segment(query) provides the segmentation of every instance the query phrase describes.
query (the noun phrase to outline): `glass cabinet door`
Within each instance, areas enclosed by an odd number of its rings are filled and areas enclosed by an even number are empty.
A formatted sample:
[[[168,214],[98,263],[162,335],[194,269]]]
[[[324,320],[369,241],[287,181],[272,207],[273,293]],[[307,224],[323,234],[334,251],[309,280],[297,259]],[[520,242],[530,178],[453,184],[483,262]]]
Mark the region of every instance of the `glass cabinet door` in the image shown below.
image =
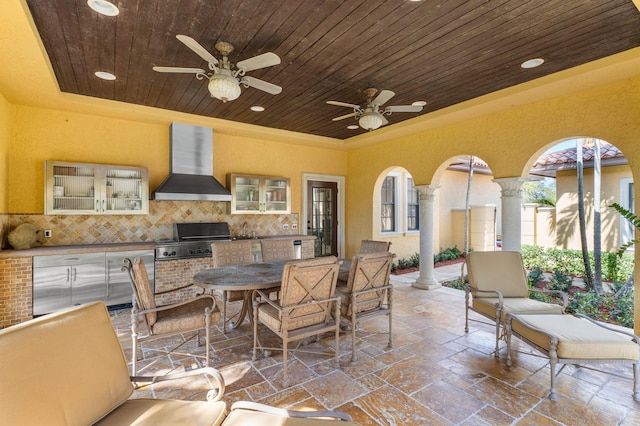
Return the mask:
[[[290,207],[289,180],[284,178],[265,178],[264,191],[265,209],[267,213],[271,212],[276,213],[289,213]]]
[[[104,185],[104,205],[102,208],[104,213],[131,214],[139,213],[144,210],[147,210],[148,197],[145,190],[143,170],[136,168],[128,168],[109,166],[106,169],[106,179]]]
[[[260,194],[260,177],[241,175],[231,175],[231,187],[232,199],[231,203],[232,212],[239,213],[259,213],[261,209]]]
[[[47,183],[45,202],[46,212],[50,214],[94,214],[99,211],[99,180],[97,168],[90,165],[76,165],[63,163],[47,167]]]

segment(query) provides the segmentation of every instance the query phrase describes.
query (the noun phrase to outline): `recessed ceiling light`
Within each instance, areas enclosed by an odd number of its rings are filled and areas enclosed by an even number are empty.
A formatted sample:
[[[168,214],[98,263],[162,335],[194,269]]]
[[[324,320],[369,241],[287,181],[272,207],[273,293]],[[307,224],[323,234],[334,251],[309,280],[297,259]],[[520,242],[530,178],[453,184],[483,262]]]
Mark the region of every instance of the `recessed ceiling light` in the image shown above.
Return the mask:
[[[359,128],[359,126],[357,125],[350,125],[346,127],[348,128],[346,129],[355,130]]]
[[[526,69],[538,67],[544,63],[544,59],[540,58],[534,58],[536,59],[531,59],[526,61],[521,64],[521,67]]]
[[[424,106],[428,103],[424,101],[416,101],[411,104],[413,106]]]
[[[261,106],[259,106],[255,105],[257,106],[252,106],[249,108],[253,111],[257,112],[261,112],[265,110],[265,108]]]
[[[111,81],[116,79],[116,77],[114,74],[107,72],[102,71],[98,71],[94,74],[98,77],[104,80],[109,80]]]
[[[119,9],[112,3],[108,1],[104,0],[88,0],[87,3],[91,9],[103,15],[110,16],[117,16],[119,13]]]

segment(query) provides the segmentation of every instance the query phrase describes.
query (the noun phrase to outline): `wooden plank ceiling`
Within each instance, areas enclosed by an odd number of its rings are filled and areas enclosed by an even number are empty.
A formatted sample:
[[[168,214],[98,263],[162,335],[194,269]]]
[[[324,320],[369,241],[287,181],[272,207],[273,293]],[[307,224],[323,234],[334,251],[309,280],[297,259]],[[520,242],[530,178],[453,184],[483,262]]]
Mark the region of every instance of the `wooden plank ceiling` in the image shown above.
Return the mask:
[[[386,118],[391,125],[416,116],[639,46],[640,42],[640,14],[631,0],[427,0],[416,2],[398,0],[111,0],[121,10],[118,17],[101,16],[87,6],[87,0],[26,0],[50,60],[61,90],[65,92],[342,139],[365,132],[361,129],[349,130],[346,125],[357,124],[354,118],[333,122],[332,118],[353,112],[348,108],[325,104],[329,100],[365,105],[365,88],[390,89],[397,95],[385,105],[406,105],[418,100],[427,102],[421,113],[394,113]],[[197,80],[193,74],[163,74],[152,71],[153,66],[193,67],[207,69],[207,63],[175,38],[178,33],[192,37],[219,59],[214,44],[220,40],[232,43],[236,49],[229,56],[232,64],[271,50],[283,60],[279,65],[247,73],[252,76],[282,86],[282,94],[271,95],[253,88],[243,88],[239,99],[225,103],[209,96],[206,80]],[[546,59],[542,66],[526,70],[519,67],[523,61],[538,57]],[[116,81],[103,81],[94,76],[95,71],[107,71],[117,75]],[[261,105],[267,110],[259,113],[250,111],[251,105]]]

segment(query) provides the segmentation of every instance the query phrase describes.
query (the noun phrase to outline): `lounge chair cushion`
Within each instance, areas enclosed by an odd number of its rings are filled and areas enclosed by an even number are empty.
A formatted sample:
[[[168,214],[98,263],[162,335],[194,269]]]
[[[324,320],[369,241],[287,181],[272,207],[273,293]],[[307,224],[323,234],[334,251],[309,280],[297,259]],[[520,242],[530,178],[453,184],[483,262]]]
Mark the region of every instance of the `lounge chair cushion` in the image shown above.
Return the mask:
[[[497,252],[473,252],[467,257],[469,275],[468,276],[470,285],[480,290],[489,291],[500,291],[505,298],[510,297],[514,298],[519,297],[527,298],[529,293],[526,271],[524,267],[520,253],[507,251]],[[487,294],[472,292],[474,296],[487,296]]]
[[[547,314],[563,314],[563,307],[559,305],[547,303],[531,299],[518,297],[510,298],[505,297],[503,300],[503,308],[500,320],[504,322],[507,313],[522,314],[532,314],[536,313]],[[498,297],[492,298],[487,298],[473,297],[472,302],[472,306],[474,310],[489,316],[495,319],[496,313],[496,305],[499,301]]]
[[[74,308],[38,318],[0,331],[0,375],[2,383],[0,387],[0,423],[7,425],[31,424],[46,425],[71,425],[92,424],[126,401],[133,392],[126,361],[104,304],[96,302],[80,309]]]
[[[592,360],[624,359],[635,360],[640,359],[640,347],[628,337],[599,326],[587,320],[569,315],[519,315],[512,320],[512,330],[539,346],[548,351],[550,347],[550,340],[549,336],[530,327],[541,329],[558,338],[557,358]]]
[[[226,404],[221,401],[216,402],[194,401],[168,400],[140,399],[132,399],[127,401],[96,424],[101,426],[114,425],[132,425],[141,426],[145,425],[154,426],[159,424],[160,418],[162,424],[173,425],[210,426],[216,426],[221,424],[225,417],[226,411]]]

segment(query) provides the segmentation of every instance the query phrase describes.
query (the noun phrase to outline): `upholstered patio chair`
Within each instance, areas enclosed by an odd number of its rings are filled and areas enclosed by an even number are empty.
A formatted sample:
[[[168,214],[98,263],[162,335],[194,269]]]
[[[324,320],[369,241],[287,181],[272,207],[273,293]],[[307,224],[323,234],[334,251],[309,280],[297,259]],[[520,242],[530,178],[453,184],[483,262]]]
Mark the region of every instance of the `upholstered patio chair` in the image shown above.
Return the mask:
[[[132,376],[137,374],[137,363],[138,345],[139,341],[161,338],[183,333],[196,332],[195,337],[200,345],[200,330],[204,330],[206,343],[205,354],[205,366],[209,366],[210,356],[210,329],[221,317],[214,297],[210,295],[202,295],[177,303],[160,306],[156,305],[155,296],[150,285],[146,270],[142,260],[138,257],[132,260],[127,258],[124,262],[123,270],[127,271],[131,281],[133,292],[133,297],[131,314],[132,328]],[[139,330],[141,324],[144,330]]]
[[[279,300],[270,300],[266,292],[257,289],[253,294],[254,312],[254,338],[253,359],[256,359],[258,349],[263,351],[272,350],[283,350],[283,386],[289,385],[287,365],[289,342],[299,341],[295,351],[316,353],[320,352],[300,349],[300,345],[305,338],[331,332],[335,334],[335,345],[334,350],[320,353],[327,355],[331,354],[335,356],[336,365],[338,365],[339,343],[339,297],[334,296],[340,263],[335,256],[324,257],[290,262],[285,265],[283,270]],[[263,347],[259,340],[258,326],[261,322],[282,340],[282,348]]]
[[[253,241],[249,240],[236,240],[232,241],[215,242],[211,244],[212,260],[212,267],[217,268],[219,267],[254,263],[252,248]],[[227,323],[232,323],[234,316],[227,318],[227,306],[229,302],[243,301],[245,297],[245,291],[233,291],[215,290],[215,294],[220,298],[221,302],[223,325],[223,333],[227,333]],[[242,320],[238,318],[238,323]]]
[[[0,389],[0,423],[7,425],[168,425],[186,424],[197,426],[219,426],[225,418],[226,404],[221,401],[225,388],[224,380],[220,372],[210,366],[155,376],[130,376],[124,353],[104,302],[91,302],[46,315],[0,330],[0,375],[2,382]],[[157,399],[150,396],[131,399],[136,385],[144,385],[197,376],[208,379],[207,401],[184,401],[176,399]],[[170,384],[177,387],[186,380]]]
[[[356,360],[356,329],[359,322],[369,317],[381,315],[387,315],[389,320],[388,331],[389,338],[388,347],[392,348],[392,294],[393,288],[389,280],[394,254],[389,252],[379,252],[354,255],[352,259],[349,275],[346,287],[338,287],[335,293],[341,297],[341,316],[350,322],[350,326],[352,337],[352,362]]]
[[[391,246],[391,242],[385,241],[365,240],[361,240],[360,254],[370,253],[383,252],[388,252]]]
[[[513,251],[473,251],[466,258],[469,284],[465,287],[465,332],[469,331],[469,309],[495,322],[495,349],[494,356],[499,357],[499,340],[506,340],[505,333],[505,322],[507,313],[518,314],[563,314],[568,302],[565,292],[560,291],[540,290],[530,289],[525,268],[520,253]],[[528,298],[531,292],[554,294],[562,300],[561,304],[544,302]]]
[[[263,262],[271,262],[285,260],[291,260],[295,259],[295,251],[293,241],[289,239],[261,239],[262,258]]]

